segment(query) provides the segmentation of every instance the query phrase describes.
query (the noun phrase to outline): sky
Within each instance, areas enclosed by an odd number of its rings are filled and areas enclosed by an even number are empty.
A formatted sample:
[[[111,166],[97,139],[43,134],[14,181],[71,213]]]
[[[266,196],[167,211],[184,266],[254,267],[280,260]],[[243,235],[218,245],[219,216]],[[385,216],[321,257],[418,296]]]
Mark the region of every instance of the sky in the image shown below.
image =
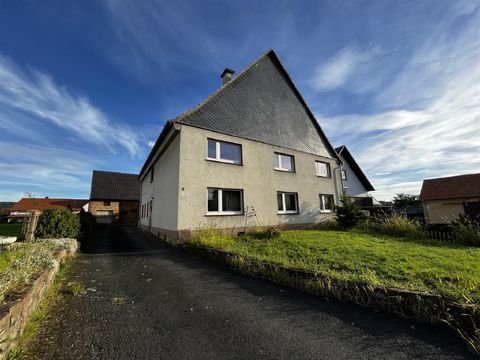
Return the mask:
[[[225,67],[240,71],[268,49],[274,49],[334,146],[346,145],[376,189],[372,196],[380,200],[389,200],[398,192],[418,194],[423,179],[480,172],[480,2],[476,0],[403,0],[227,1],[84,0],[80,1],[46,0],[0,0],[0,201],[16,201],[28,192],[36,196],[89,198],[92,169],[138,173],[166,121],[198,104],[222,84],[219,76]]]

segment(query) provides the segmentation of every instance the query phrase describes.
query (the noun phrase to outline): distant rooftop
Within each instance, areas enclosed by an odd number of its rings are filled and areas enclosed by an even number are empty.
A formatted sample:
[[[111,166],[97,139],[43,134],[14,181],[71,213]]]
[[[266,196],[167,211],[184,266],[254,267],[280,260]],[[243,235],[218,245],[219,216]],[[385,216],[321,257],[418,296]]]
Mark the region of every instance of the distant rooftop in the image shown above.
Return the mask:
[[[476,174],[472,174],[424,180],[422,187],[420,196],[421,200],[453,199],[460,198],[480,198],[480,173]]]
[[[92,200],[115,200],[119,201],[124,200],[126,201],[131,200],[139,200],[140,196],[140,185],[137,174],[122,173],[94,170],[92,176],[92,180],[90,198]]]
[[[13,206],[9,211],[20,211],[41,210],[41,211],[54,208],[65,208],[70,209],[74,211],[78,211],[89,202],[85,199],[69,199],[47,198],[23,198]]]

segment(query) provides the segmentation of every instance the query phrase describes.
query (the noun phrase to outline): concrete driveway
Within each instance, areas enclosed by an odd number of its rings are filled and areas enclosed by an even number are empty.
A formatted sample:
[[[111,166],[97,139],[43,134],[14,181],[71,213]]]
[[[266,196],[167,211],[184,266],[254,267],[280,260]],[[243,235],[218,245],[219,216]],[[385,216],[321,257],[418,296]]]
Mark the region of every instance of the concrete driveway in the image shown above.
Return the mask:
[[[97,234],[94,245],[84,247],[74,264],[74,280],[83,282],[88,292],[82,296],[65,295],[45,324],[29,350],[39,359],[196,359],[445,359],[471,359],[476,358],[453,331],[407,321],[377,311],[315,297],[265,281],[242,276],[203,259],[164,246],[153,236],[133,228],[107,227]]]

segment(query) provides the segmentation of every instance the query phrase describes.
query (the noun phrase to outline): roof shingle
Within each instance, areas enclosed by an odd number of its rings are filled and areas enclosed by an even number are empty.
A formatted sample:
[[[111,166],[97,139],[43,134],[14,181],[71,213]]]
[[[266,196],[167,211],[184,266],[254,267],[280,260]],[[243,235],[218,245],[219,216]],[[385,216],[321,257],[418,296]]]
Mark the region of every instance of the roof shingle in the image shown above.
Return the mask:
[[[88,200],[78,199],[67,199],[45,198],[23,198],[13,206],[10,210],[11,212],[16,211],[44,210],[48,209],[57,208],[65,208],[70,209],[74,211],[79,211],[84,205],[88,203]]]
[[[140,194],[140,184],[138,180],[138,175],[134,174],[123,173],[102,171],[94,170],[92,176],[92,180],[90,198],[92,200],[116,200],[118,201],[139,200]]]
[[[441,178],[424,180],[422,187],[420,196],[421,200],[453,199],[468,198],[475,198],[480,197],[480,173],[476,174],[472,174]]]
[[[175,122],[183,123],[230,135],[291,149],[328,157],[338,157],[298,91],[273,50],[270,50],[232,80],[223,86],[198,106],[174,119]]]

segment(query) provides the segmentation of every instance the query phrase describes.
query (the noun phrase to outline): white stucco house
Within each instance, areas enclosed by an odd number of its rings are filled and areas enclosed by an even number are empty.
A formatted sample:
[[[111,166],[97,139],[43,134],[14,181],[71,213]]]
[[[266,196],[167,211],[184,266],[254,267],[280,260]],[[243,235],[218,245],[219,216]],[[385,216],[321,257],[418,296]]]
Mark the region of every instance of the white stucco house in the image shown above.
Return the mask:
[[[207,227],[214,227],[235,233],[251,226],[267,226],[296,227],[319,223],[330,219],[343,191],[340,157],[332,146],[274,51],[270,50],[233,78],[234,71],[227,69],[221,75],[223,82],[220,88],[198,106],[167,122],[140,171],[141,195],[139,225],[160,237],[173,241],[188,237],[191,231]]]
[[[343,145],[335,149],[337,152],[342,162],[341,174],[344,194],[349,197],[353,198],[358,204],[364,207],[374,206],[380,204],[368,193],[375,190],[373,186],[368,179],[346,146]]]

